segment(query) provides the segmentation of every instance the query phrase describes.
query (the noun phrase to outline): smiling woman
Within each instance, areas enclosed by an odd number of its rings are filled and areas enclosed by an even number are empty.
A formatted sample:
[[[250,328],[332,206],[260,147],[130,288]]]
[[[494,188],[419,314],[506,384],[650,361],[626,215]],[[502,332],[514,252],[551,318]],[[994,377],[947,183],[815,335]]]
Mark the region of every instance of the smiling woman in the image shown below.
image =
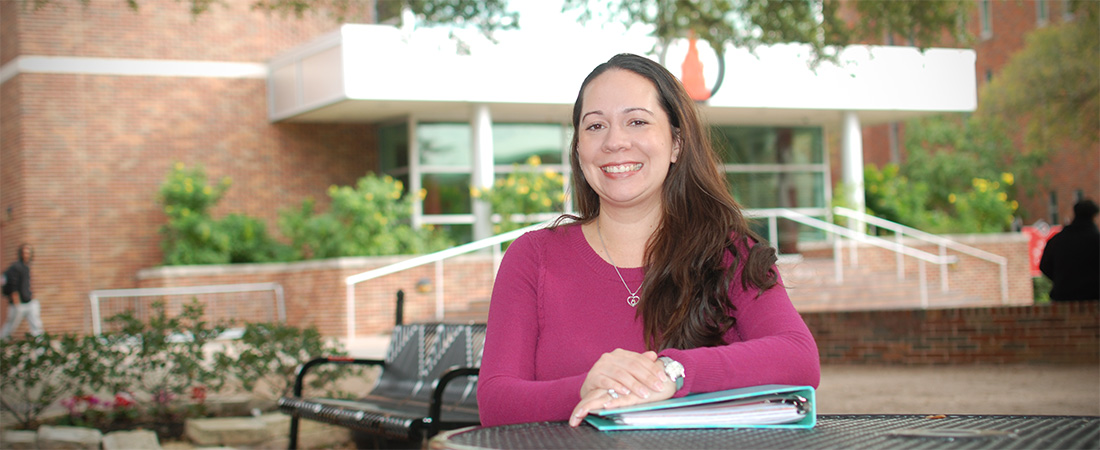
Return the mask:
[[[478,395],[482,424],[488,426],[522,422],[567,420],[576,427],[591,410],[650,402],[697,393],[765,384],[818,385],[820,374],[816,343],[788,298],[775,265],[775,251],[750,230],[722,175],[708,132],[682,85],[663,66],[641,56],[622,54],[596,67],[583,83],[573,109],[572,184],[578,215],[575,221],[526,234],[511,244],[500,266],[491,303]]]

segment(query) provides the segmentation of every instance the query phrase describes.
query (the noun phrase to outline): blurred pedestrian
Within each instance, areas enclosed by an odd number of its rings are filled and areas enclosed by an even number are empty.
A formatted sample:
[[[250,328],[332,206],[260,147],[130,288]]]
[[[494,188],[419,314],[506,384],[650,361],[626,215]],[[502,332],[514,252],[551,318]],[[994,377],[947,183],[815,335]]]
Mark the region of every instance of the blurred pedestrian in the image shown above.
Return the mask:
[[[18,258],[4,273],[5,282],[3,292],[8,300],[8,318],[3,328],[0,332],[0,339],[7,339],[19,326],[25,317],[30,325],[30,334],[37,336],[43,333],[43,327],[41,319],[40,303],[34,297],[31,290],[31,281],[30,266],[33,259],[33,248],[28,244],[21,244],[18,250]]]
[[[1096,221],[1100,208],[1095,202],[1085,199],[1075,204],[1073,221],[1047,242],[1040,263],[1040,271],[1054,282],[1049,296],[1055,301],[1100,300],[1100,233]]]

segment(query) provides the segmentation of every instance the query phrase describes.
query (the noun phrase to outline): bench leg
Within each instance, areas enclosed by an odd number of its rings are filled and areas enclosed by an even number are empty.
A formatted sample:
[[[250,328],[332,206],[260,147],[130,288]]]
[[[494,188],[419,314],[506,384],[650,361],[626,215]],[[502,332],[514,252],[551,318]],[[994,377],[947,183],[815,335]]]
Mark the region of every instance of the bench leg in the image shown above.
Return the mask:
[[[288,443],[288,450],[297,450],[298,446],[298,438],[299,418],[295,415],[291,415],[290,422],[290,429]]]

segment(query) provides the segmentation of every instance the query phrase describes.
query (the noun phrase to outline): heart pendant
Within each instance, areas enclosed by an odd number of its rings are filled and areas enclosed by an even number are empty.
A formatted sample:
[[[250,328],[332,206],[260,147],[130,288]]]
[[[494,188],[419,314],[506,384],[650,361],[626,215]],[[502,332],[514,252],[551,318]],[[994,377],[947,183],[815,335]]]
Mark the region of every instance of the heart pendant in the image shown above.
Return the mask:
[[[631,307],[635,307],[637,303],[638,303],[640,299],[639,296],[635,295],[631,295],[627,297],[627,302]]]

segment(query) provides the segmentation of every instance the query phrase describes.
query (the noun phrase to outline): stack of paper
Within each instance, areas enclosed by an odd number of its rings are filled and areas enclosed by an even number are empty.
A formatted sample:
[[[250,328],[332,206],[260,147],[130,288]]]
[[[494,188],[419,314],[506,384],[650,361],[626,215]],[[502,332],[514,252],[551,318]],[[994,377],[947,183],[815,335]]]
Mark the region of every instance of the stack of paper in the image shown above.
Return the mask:
[[[716,428],[739,427],[773,427],[812,428],[816,422],[813,387],[803,386],[766,385],[687,396],[680,398],[610,410],[595,411],[585,420],[602,430],[651,429],[658,428]]]

